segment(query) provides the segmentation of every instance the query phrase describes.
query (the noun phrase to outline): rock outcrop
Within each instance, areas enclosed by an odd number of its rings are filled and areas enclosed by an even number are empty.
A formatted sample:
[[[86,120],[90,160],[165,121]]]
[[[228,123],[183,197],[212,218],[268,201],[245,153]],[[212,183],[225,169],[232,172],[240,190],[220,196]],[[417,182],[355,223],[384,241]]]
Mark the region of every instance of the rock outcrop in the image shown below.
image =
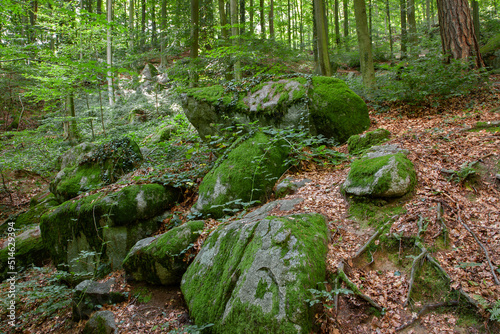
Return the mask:
[[[360,133],[367,129],[370,124],[367,107],[362,99],[357,95],[341,80],[328,77],[313,77],[309,79],[301,77],[262,82],[237,91],[231,91],[220,85],[201,88],[187,89],[183,95],[183,110],[190,121],[198,131],[202,139],[221,134],[220,130],[238,124],[247,124],[256,122],[258,126],[270,126],[275,128],[302,127],[307,130],[313,135],[322,135],[328,138],[332,138],[340,143],[345,142],[352,135]]]
[[[197,325],[215,324],[206,330],[212,333],[311,333],[313,311],[307,302],[312,296],[309,289],[315,289],[324,281],[326,272],[325,263],[329,233],[324,217],[318,214],[305,214],[282,217],[268,217],[262,220],[259,214],[221,226],[210,235],[183,277],[181,287],[192,318]]]

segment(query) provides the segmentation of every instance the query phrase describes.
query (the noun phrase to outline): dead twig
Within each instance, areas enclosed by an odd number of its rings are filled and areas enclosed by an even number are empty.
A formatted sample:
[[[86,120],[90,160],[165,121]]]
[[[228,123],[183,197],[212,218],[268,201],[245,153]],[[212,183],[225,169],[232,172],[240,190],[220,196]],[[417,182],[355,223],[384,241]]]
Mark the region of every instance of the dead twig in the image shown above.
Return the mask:
[[[469,227],[466,223],[462,221],[460,214],[460,208],[458,202],[457,204],[457,216],[459,221],[474,238],[479,245],[483,250],[485,254],[485,256],[489,266],[496,285],[500,285],[500,282],[497,276],[496,277],[495,269],[490,259],[489,253],[484,244],[480,241],[476,235]]]
[[[373,241],[378,238],[385,228],[395,220],[397,216],[393,216],[383,225],[378,229],[375,233],[367,242],[364,246],[362,246],[354,256],[352,259],[356,259],[362,254],[363,254]]]
[[[418,320],[419,320],[422,315],[427,311],[442,307],[446,307],[457,306],[459,305],[459,301],[449,301],[447,302],[442,302],[434,304],[428,304],[423,307],[419,312],[415,318],[405,324],[402,325],[396,328],[396,331],[400,331],[405,329],[412,325]]]

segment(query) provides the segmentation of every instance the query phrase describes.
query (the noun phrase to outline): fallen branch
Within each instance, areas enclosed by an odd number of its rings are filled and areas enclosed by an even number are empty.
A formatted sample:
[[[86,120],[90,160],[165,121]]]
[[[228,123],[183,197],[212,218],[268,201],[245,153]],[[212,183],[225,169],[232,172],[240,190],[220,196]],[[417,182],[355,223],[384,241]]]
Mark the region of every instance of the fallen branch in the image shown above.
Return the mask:
[[[364,246],[362,246],[354,256],[352,259],[356,259],[362,254],[363,254],[373,241],[378,238],[385,228],[395,220],[397,216],[393,216],[383,225],[378,229],[375,233],[367,242]]]
[[[403,330],[412,325],[418,320],[419,320],[422,315],[426,312],[430,310],[442,307],[446,307],[457,306],[459,305],[459,301],[451,301],[447,302],[443,302],[434,304],[428,304],[423,307],[419,312],[416,317],[407,323],[400,326],[396,328],[396,331],[400,331]]]
[[[361,298],[368,302],[368,303],[382,313],[383,309],[381,306],[368,296],[362,293],[357,286],[357,285],[350,280],[345,273],[344,268],[344,263],[342,262],[338,265],[337,271],[340,279],[345,282],[348,288],[352,290],[354,294],[358,295]]]
[[[457,216],[459,221],[474,238],[483,250],[485,254],[486,258],[487,261],[494,279],[494,281],[496,285],[500,285],[500,281],[496,275],[495,270],[489,256],[489,252],[488,251],[484,245],[478,238],[474,232],[472,231],[466,223],[462,221],[460,214],[460,209],[458,203],[457,204]]]
[[[448,232],[447,227],[444,221],[443,217],[444,211],[440,201],[439,203],[438,201],[437,208],[437,216],[436,220],[441,224],[441,233],[443,234],[443,238],[445,247],[447,246],[448,238],[447,239]]]
[[[415,278],[415,275],[418,269],[417,266],[419,266],[422,259],[427,253],[427,250],[424,246],[420,254],[415,258],[414,258],[412,266],[411,271],[409,286],[407,296],[407,298],[403,306],[407,306],[409,302],[411,293],[412,291]]]

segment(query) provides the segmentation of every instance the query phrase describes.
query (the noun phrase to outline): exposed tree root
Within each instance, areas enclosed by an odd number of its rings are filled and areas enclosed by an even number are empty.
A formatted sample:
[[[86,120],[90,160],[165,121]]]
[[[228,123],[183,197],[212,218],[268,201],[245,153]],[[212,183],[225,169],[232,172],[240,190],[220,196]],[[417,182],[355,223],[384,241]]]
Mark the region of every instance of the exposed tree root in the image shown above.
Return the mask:
[[[344,264],[344,262],[341,262],[338,267],[337,270],[340,279],[346,283],[347,287],[351,290],[358,296],[368,302],[368,303],[379,311],[382,312],[383,308],[381,306],[368,296],[362,293],[356,285],[356,284],[351,281],[347,276],[345,273]]]
[[[450,301],[448,302],[444,302],[433,304],[428,304],[423,307],[419,312],[415,318],[405,324],[402,325],[396,328],[396,331],[400,331],[403,330],[412,325],[418,320],[419,320],[422,315],[426,312],[440,307],[444,307],[457,306],[459,305],[459,301]]]
[[[393,216],[383,225],[379,228],[365,244],[366,245],[362,246],[352,258],[353,260],[356,259],[366,251],[366,250],[371,244],[374,240],[376,240],[389,224],[392,224],[397,217],[398,216]]]

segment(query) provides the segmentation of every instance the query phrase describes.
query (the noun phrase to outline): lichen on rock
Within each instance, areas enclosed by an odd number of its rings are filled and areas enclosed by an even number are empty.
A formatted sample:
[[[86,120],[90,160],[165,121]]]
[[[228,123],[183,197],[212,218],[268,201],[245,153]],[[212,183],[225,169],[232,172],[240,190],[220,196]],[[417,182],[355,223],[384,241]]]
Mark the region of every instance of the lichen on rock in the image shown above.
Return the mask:
[[[326,272],[325,261],[327,251],[328,231],[324,217],[318,214],[304,214],[281,217],[270,217],[260,220],[243,219],[218,228],[206,240],[201,250],[182,278],[181,288],[194,322],[199,325],[214,323],[213,327],[207,328],[210,333],[309,333],[312,327],[312,317],[313,313],[306,300],[312,298],[309,289],[317,289],[317,284],[324,281]]]

